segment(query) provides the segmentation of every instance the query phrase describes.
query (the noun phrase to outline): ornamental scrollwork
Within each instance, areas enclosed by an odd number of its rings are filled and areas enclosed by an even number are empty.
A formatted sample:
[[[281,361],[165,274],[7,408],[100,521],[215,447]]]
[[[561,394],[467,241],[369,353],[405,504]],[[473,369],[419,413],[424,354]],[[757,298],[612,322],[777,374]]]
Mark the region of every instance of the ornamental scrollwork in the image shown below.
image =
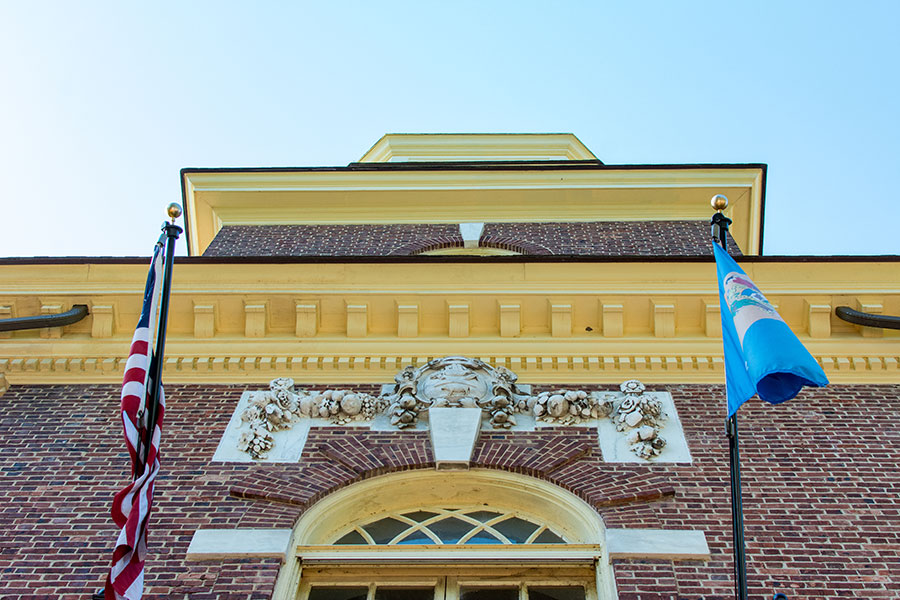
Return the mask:
[[[419,367],[406,367],[395,376],[394,385],[379,396],[347,389],[299,390],[290,378],[274,379],[267,390],[248,393],[246,405],[240,415],[241,427],[237,448],[255,459],[265,459],[276,443],[273,433],[290,429],[300,419],[320,420],[335,425],[345,425],[357,422],[373,424],[376,419],[383,419],[385,426],[402,430],[416,427],[422,418],[427,418],[429,408],[481,408],[484,426],[499,430],[519,427],[519,415],[527,415],[526,424],[536,422],[559,426],[590,424],[602,419],[610,419],[617,431],[625,435],[631,452],[647,461],[659,455],[667,443],[660,433],[667,419],[660,400],[653,393],[645,393],[645,386],[635,379],[622,383],[619,392],[561,389],[530,395],[527,386],[517,387],[517,375],[502,367],[494,367],[480,360],[462,357],[447,357],[433,360]]]

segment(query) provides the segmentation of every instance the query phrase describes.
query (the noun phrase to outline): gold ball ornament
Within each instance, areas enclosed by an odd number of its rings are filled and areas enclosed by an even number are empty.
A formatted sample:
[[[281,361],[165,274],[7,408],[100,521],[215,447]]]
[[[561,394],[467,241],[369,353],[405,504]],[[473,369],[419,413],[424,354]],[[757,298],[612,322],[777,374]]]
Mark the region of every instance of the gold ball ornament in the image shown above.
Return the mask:
[[[717,194],[712,197],[710,202],[713,209],[717,211],[721,211],[728,207],[728,198],[721,194]]]
[[[173,221],[182,215],[182,207],[177,203],[172,202],[168,205],[167,209],[167,213]]]

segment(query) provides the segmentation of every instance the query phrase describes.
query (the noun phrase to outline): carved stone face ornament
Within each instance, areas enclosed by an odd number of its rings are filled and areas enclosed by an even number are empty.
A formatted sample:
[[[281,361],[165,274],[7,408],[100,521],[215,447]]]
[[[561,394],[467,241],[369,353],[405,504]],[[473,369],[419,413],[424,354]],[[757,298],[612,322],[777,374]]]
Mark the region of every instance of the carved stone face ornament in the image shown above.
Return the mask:
[[[477,372],[458,362],[452,362],[440,370],[425,376],[419,384],[419,390],[426,401],[430,400],[432,406],[443,407],[476,407],[476,399],[483,397],[487,391],[486,381],[479,377]]]

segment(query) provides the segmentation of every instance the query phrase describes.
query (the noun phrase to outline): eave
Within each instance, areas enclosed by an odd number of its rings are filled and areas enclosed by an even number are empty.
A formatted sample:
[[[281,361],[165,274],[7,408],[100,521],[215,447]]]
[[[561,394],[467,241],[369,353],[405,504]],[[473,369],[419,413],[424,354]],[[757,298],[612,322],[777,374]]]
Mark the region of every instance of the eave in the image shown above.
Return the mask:
[[[722,356],[714,265],[708,261],[675,261],[519,262],[499,260],[489,261],[293,263],[276,262],[244,263],[185,258],[176,264],[164,374],[168,382],[260,382],[286,375],[300,382],[389,382],[400,367],[455,353],[477,357],[515,370],[523,382],[615,383],[633,376],[649,383],[721,383]],[[132,331],[138,317],[146,264],[115,260],[86,263],[3,261],[0,265],[0,317],[61,312],[76,304],[89,304],[92,314],[80,323],[61,328],[0,334],[0,371],[11,384],[119,382]],[[900,314],[900,284],[897,258],[816,260],[760,259],[741,262],[836,383],[900,383],[900,332],[875,330],[848,324],[834,316],[834,307],[843,305],[884,314]]]
[[[604,165],[598,161],[573,161],[569,163],[420,163],[354,164],[347,167],[312,168],[182,169],[186,229],[190,254],[199,256],[224,225],[404,223],[515,222],[537,222],[625,220],[708,220],[712,212],[708,202],[713,194],[723,193],[731,199],[726,214],[735,221],[730,231],[745,254],[754,255],[761,252],[765,177],[765,165]]]

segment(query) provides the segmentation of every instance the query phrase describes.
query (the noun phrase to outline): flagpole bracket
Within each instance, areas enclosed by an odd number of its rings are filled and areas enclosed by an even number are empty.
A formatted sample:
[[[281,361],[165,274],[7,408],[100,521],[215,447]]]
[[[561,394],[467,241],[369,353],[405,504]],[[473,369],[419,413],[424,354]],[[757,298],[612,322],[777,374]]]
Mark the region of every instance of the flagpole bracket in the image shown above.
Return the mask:
[[[719,243],[726,250],[726,236],[733,221],[721,212],[715,212],[711,219],[711,232],[714,242]]]

